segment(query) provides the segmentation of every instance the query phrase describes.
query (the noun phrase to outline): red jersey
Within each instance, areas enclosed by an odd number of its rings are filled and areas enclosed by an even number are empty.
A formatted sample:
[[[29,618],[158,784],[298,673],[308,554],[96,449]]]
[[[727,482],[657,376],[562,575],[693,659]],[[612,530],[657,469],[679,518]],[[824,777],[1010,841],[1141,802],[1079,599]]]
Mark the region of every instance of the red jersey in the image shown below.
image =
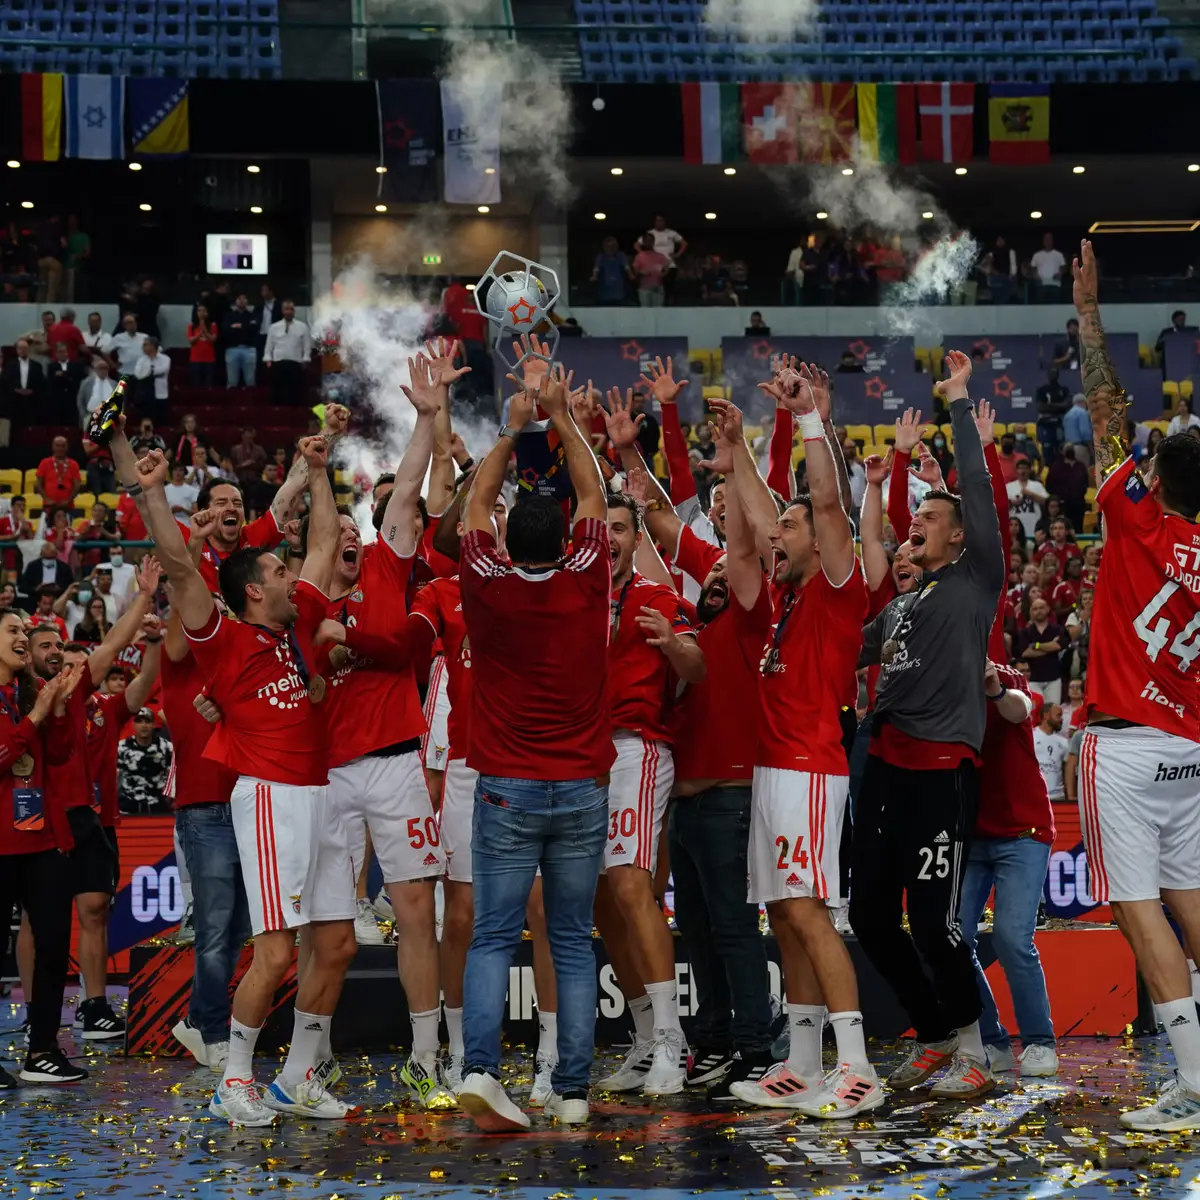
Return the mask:
[[[426,727],[412,669],[387,668],[351,649],[343,665],[328,676],[326,697],[319,710],[328,728],[330,767],[340,766],[366,754],[420,738]],[[358,584],[347,596],[327,602],[326,616],[349,627],[371,631],[396,628],[397,606],[403,602],[414,559],[401,557],[387,544],[379,540],[363,548]],[[328,649],[321,650],[320,670],[329,671]]]
[[[491,532],[471,531],[463,540],[460,582],[465,621],[472,648],[473,685],[470,698],[468,765],[482,774],[536,780],[569,781],[605,776],[615,759],[607,685],[608,599],[611,588],[610,547],[606,519],[586,518],[574,523],[572,552],[558,567],[536,570],[511,566],[498,556]]]
[[[746,611],[731,590],[726,609],[698,630],[697,639],[706,656],[707,672],[704,681],[687,685],[674,713],[675,780],[751,780],[761,720],[759,708],[759,665],[772,614],[765,579],[753,609]],[[684,573],[702,582],[725,551],[700,539],[689,527],[683,526],[676,558]]]
[[[1057,575],[1060,579],[1065,576],[1065,570],[1067,561],[1073,558],[1082,559],[1082,551],[1075,543],[1067,542],[1060,546],[1048,539],[1034,551],[1033,562],[1040,564],[1046,557],[1054,557],[1058,568]]]
[[[221,616],[216,610],[202,628],[185,631],[197,661],[209,684],[209,693],[223,714],[207,745],[204,756],[244,776],[284,785],[319,786],[327,783],[326,719],[321,705],[310,701],[310,668],[316,659],[312,638],[327,612],[329,599],[309,582],[300,580],[292,597],[300,616],[284,633]]]
[[[1055,613],[1065,615],[1076,607],[1084,587],[1082,578],[1074,580],[1065,577],[1055,587],[1052,593],[1051,602]]]
[[[420,545],[419,552],[436,578],[447,578],[458,575],[459,563],[434,548],[433,540],[441,514],[435,517],[431,514],[429,526],[425,529]]]
[[[19,683],[0,687],[0,703],[4,710],[0,717],[0,856],[38,852],[55,848],[69,850],[73,845],[61,791],[46,787],[50,763],[60,764],[75,753],[77,746],[67,721],[49,718],[38,725],[19,715]],[[41,792],[41,822],[25,818],[25,825],[17,826],[17,789]],[[12,765],[25,754],[33,760],[32,773],[20,779],[12,773]]]
[[[1033,722],[1030,716],[1017,725],[1003,718],[994,703],[989,703],[985,734],[981,752],[982,769],[979,773],[980,790],[975,835],[980,838],[1007,838],[1029,837],[1052,845],[1055,831],[1052,807],[1036,756],[1033,738]],[[1030,695],[1025,679],[1016,669],[993,662],[1001,682],[1008,690]]]
[[[117,754],[122,728],[132,715],[124,698],[124,694],[110,695],[95,692],[88,699],[86,713],[87,755],[93,791],[92,802],[98,804],[102,822],[106,826],[115,825],[118,813],[117,776]]]
[[[670,719],[677,679],[665,654],[646,642],[646,634],[636,621],[642,607],[650,607],[663,614],[678,633],[691,633],[691,625],[681,606],[679,594],[673,589],[634,573],[623,586],[612,590],[610,598],[610,635],[608,658],[612,729],[636,732],[655,740],[671,742]]]
[[[254,521],[244,525],[239,532],[238,549],[250,547],[260,547],[265,551],[275,551],[283,538],[272,511],[268,510]],[[200,556],[199,569],[210,591],[220,593],[219,567],[229,553],[215,550],[211,540],[207,540]],[[190,541],[191,527],[183,526],[183,534],[185,543]]]
[[[862,629],[868,609],[868,593],[861,565],[856,559],[847,580],[836,588],[820,569],[804,587],[785,587],[780,591],[762,665],[761,692],[763,716],[756,765],[774,768],[837,775],[848,775],[840,718],[844,681],[855,673],[862,644]]]
[[[29,618],[29,624],[34,627],[46,625],[52,625],[57,628],[64,642],[69,641],[67,628],[64,620],[55,614],[44,615],[35,611]]]
[[[1164,511],[1149,492],[1129,457],[1104,480],[1095,497],[1103,515],[1108,547],[1098,577],[1092,614],[1086,697],[1089,718],[1096,711],[1200,742],[1200,537],[1198,524]]]
[[[83,482],[79,465],[74,459],[67,457],[60,460],[51,455],[41,460],[36,470],[36,477],[41,483],[46,506],[51,507],[68,503],[76,486]]]
[[[206,757],[204,753],[215,727],[195,711],[194,700],[204,689],[207,681],[194,655],[189,652],[180,662],[174,662],[164,653],[161,660],[162,709],[169,728],[173,751],[168,790],[175,808],[201,803],[228,803],[237,776],[236,772]]]
[[[150,540],[142,517],[136,506],[136,501],[127,494],[121,494],[116,511],[116,517],[123,541],[146,541]]]
[[[447,691],[450,707],[448,722],[449,758],[453,760],[466,758],[468,744],[471,653],[463,611],[460,577],[436,579],[419,591],[414,601],[412,613],[428,622],[445,658],[447,673]]]
[[[84,753],[76,752],[60,763],[49,763],[45,774],[47,791],[56,793],[64,807],[68,809],[96,803],[96,797],[89,749],[89,713],[96,688],[85,664],[82,677],[67,703],[64,720],[76,749],[83,747]]]

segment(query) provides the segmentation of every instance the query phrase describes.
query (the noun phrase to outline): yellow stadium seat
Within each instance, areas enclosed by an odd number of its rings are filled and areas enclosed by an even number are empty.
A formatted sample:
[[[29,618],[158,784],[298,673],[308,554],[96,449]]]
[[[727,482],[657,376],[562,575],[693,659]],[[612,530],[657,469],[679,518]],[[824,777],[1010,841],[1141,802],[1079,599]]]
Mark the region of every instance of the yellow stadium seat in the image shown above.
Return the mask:
[[[1163,380],[1163,393],[1164,397],[1169,398],[1173,404],[1177,400],[1180,394],[1180,386],[1178,382],[1170,380]]]
[[[932,352],[930,348],[917,346],[914,351],[916,361],[920,364],[922,369],[928,371],[932,371]]]
[[[711,358],[711,376],[715,380],[721,377],[723,372],[723,351],[719,346],[710,350]]]
[[[1191,399],[1194,389],[1193,382],[1190,378],[1180,381],[1179,387],[1179,393],[1182,398],[1187,399]]]
[[[862,447],[864,447],[873,440],[875,436],[871,425],[847,425],[846,429],[848,438],[849,437]],[[2,482],[2,477],[0,477],[0,482]]]
[[[727,390],[723,386],[710,384],[703,387],[702,392],[702,398],[706,400],[711,399],[728,399]]]
[[[1000,438],[1004,436],[1007,430],[1007,426],[1002,422],[994,422],[993,433],[995,438]]]
[[[1094,504],[1096,495],[1096,488],[1093,487],[1088,489],[1085,495],[1085,502],[1088,506],[1092,506]]]
[[[342,469],[336,469],[334,473],[334,487],[353,488],[353,472]]]
[[[764,428],[759,426],[744,425],[744,436],[752,447],[757,438],[762,437],[765,432]]]
[[[1149,367],[1154,365],[1154,352],[1152,346],[1145,344],[1139,344],[1138,348],[1139,364],[1144,367]]]
[[[1168,421],[1163,418],[1145,422],[1149,428],[1159,430],[1165,437],[1168,426]]]
[[[107,506],[110,511],[115,511],[120,502],[120,495],[116,493],[107,492],[101,494],[97,497],[99,501]]]
[[[34,492],[27,491],[24,495],[26,502],[27,514],[39,513],[43,507],[43,501],[41,496]]]
[[[711,378],[712,372],[712,351],[704,348],[689,351],[688,358],[691,365],[698,366],[706,379]]]
[[[874,426],[874,441],[877,445],[882,444],[892,445],[895,440],[895,428],[894,424],[878,424]]]
[[[935,379],[941,379],[944,374],[945,346],[938,346],[929,348],[931,371]]]
[[[91,509],[95,503],[96,498],[94,494],[81,492],[76,498],[74,504],[74,508],[81,510],[84,515],[90,515]]]
[[[4,470],[0,470],[0,488],[7,492],[15,493],[21,491],[23,486],[23,481],[22,472],[17,469],[8,469]]]
[[[1098,514],[1094,511],[1089,511],[1084,513],[1083,518],[1083,533],[1093,533],[1097,531],[1098,527]]]
[[[24,492],[28,494],[32,493],[36,493],[36,478],[37,480],[36,469],[26,469],[24,476]]]

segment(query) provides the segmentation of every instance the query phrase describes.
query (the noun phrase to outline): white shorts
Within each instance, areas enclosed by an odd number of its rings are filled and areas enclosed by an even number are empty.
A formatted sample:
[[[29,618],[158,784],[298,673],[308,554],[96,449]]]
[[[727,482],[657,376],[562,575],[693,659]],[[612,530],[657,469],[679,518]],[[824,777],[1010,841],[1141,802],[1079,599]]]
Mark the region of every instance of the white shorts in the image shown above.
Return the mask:
[[[616,759],[611,769],[608,793],[610,820],[602,874],[609,866],[634,865],[653,873],[657,865],[657,852],[664,817],[674,782],[674,765],[671,745],[629,731],[618,731],[614,736]]]
[[[468,767],[464,758],[452,759],[447,764],[443,788],[440,824],[442,848],[447,861],[446,876],[453,882],[469,883],[473,882],[471,846],[475,788],[479,777],[478,772]]]
[[[1157,900],[1161,889],[1187,890],[1200,888],[1200,743],[1145,727],[1115,729],[1092,725],[1084,733],[1079,758],[1079,801],[1091,895],[1097,902]]]
[[[444,655],[438,654],[431,664],[429,683],[424,708],[427,730],[422,739],[421,750],[422,760],[427,769],[443,771],[447,768],[449,746],[448,723],[450,708],[448,693],[448,674]]]
[[[749,879],[748,902],[767,903],[795,898],[819,898],[836,908],[840,903],[839,846],[849,791],[849,776],[817,774],[777,768],[755,767],[752,786],[752,810],[748,855]]]
[[[253,934],[295,928],[317,921],[350,920],[356,915],[355,880],[343,822],[328,802],[327,788],[277,784],[241,775],[231,793],[231,817],[237,843]]]
[[[357,870],[361,870],[365,849],[365,829],[369,829],[374,850],[386,884],[440,877],[446,868],[437,822],[417,750],[404,754],[377,757],[365,756],[330,770],[330,804],[347,825],[350,852]]]
[[[1041,696],[1046,704],[1060,704],[1062,697],[1062,683],[1059,678],[1048,682],[1036,682],[1030,681],[1028,686],[1032,694]]]

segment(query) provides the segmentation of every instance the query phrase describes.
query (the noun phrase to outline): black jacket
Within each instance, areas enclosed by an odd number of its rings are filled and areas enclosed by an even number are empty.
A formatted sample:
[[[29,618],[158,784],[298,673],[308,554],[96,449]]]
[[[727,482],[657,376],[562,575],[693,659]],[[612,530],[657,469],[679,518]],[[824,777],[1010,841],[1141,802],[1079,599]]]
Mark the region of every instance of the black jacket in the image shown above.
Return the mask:
[[[244,310],[239,310],[236,306],[229,309],[224,318],[221,329],[223,346],[227,348],[241,346],[257,346],[258,324],[256,312],[248,307]]]
[[[13,358],[6,362],[0,372],[0,415],[10,416],[15,402],[23,400],[43,400],[47,396],[45,371],[42,364],[31,359],[27,385],[33,392],[33,397],[20,397],[15,394],[20,385],[19,359]]]
[[[38,556],[22,572],[20,576],[18,590],[22,595],[32,600],[38,587],[43,585],[42,559]],[[55,584],[61,591],[65,591],[75,579],[69,566],[56,558],[56,575]]]

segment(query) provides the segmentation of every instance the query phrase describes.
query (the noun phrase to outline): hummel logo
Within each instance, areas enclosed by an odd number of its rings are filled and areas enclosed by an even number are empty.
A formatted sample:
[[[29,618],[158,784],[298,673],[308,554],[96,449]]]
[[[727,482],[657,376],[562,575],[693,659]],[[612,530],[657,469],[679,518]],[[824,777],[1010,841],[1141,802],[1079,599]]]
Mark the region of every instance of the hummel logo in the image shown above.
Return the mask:
[[[943,829],[934,840],[935,844],[947,844],[950,840],[947,833]]]
[[[304,1027],[306,1031],[315,1031],[319,1032],[322,1030],[322,1026],[320,1022],[313,1022],[308,1024]]]
[[[1191,1022],[1188,1017],[1180,1013],[1170,1024],[1169,1028],[1174,1028],[1187,1025]]]
[[[426,856],[423,862],[423,866],[428,866],[437,865],[438,861],[439,861],[436,855],[431,852],[426,855]]]

